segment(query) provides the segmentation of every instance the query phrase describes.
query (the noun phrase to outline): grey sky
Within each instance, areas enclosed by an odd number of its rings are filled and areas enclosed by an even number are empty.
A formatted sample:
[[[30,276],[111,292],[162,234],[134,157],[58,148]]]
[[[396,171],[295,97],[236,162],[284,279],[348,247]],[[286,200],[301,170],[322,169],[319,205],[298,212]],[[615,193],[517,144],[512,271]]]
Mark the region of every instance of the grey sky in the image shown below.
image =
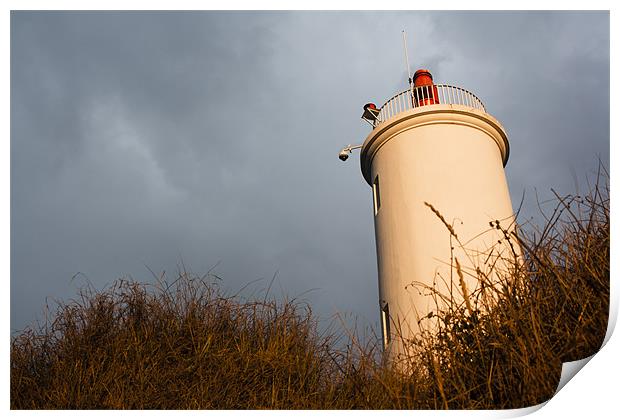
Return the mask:
[[[551,197],[550,187],[562,193],[575,192],[575,181],[585,190],[586,176],[593,178],[600,159],[609,168],[609,14],[605,12],[100,12],[13,12],[11,18],[11,330],[21,329],[40,316],[46,297],[69,299],[85,281],[80,272],[99,288],[123,276],[151,282],[149,269],[174,275],[181,260],[190,271],[202,274],[219,262],[213,272],[223,278],[223,287],[233,292],[254,279],[265,278],[255,286],[264,288],[278,271],[272,294],[295,296],[314,288],[304,296],[322,318],[337,312],[358,316],[360,325],[378,326],[378,299],[371,194],[361,175],[358,154],[344,164],[336,158],[342,145],[362,143],[371,128],[360,119],[363,104],[372,100],[379,105],[406,86],[401,30],[408,31],[411,68],[429,68],[437,82],[458,85],[475,93],[508,131],[512,151],[506,171],[515,207],[526,191],[523,219],[535,216],[534,187],[544,199]]]

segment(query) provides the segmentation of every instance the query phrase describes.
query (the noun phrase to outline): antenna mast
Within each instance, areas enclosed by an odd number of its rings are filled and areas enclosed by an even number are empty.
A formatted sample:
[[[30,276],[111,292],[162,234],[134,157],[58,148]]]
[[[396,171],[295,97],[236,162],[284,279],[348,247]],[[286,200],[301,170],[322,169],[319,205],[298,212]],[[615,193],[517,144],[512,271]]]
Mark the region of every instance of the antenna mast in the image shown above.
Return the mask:
[[[402,30],[403,38],[404,50],[408,75],[408,79],[411,91],[413,89],[412,85],[413,81],[411,75],[409,61],[407,49],[406,37],[406,33],[405,30]]]

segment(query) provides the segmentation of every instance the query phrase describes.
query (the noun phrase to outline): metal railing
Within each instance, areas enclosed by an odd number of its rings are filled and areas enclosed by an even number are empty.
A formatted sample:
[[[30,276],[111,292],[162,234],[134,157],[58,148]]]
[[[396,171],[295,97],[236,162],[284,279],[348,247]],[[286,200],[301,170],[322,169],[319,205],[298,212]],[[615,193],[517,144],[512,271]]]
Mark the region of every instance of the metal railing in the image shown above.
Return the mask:
[[[466,106],[486,112],[484,105],[480,99],[472,93],[462,88],[454,86],[439,84],[414,87],[398,94],[387,101],[380,109],[373,125],[376,126],[381,123],[400,113],[423,106],[435,104],[453,104]]]

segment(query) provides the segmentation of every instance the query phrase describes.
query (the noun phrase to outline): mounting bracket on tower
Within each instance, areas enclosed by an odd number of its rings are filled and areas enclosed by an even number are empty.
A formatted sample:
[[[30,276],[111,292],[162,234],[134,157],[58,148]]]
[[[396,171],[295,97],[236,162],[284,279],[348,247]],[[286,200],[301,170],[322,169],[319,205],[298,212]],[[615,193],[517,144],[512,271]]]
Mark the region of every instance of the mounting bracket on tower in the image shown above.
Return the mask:
[[[362,147],[364,145],[359,145],[353,146],[350,144],[345,147],[339,152],[339,159],[343,161],[347,160],[352,150],[357,149]]]

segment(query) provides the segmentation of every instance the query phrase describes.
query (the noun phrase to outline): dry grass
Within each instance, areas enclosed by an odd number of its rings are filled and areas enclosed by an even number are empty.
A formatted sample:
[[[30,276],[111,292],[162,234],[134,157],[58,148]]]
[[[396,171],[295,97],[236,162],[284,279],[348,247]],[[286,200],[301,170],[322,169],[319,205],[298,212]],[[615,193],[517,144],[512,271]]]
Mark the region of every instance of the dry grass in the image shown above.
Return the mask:
[[[540,403],[551,397],[558,383],[562,362],[586,357],[598,351],[606,332],[609,301],[609,190],[596,185],[587,197],[560,197],[544,228],[515,236],[507,232],[504,240],[519,244],[525,253],[523,264],[496,280],[479,271],[478,289],[469,291],[460,280],[465,303],[441,309],[434,314],[438,331],[424,333],[411,347],[408,375],[397,374],[381,357],[379,338],[363,341],[351,335],[347,346],[337,346],[338,334],[319,331],[317,321],[308,306],[294,300],[243,300],[233,296],[223,296],[210,278],[181,273],[171,285],[162,280],[154,286],[121,280],[105,291],[83,290],[79,299],[60,305],[57,313],[40,328],[26,330],[11,338],[11,409],[65,408],[156,409],[266,408],[275,409],[402,409],[517,408]],[[499,222],[491,224],[493,229],[504,229]],[[462,280],[460,263],[457,272]]]

